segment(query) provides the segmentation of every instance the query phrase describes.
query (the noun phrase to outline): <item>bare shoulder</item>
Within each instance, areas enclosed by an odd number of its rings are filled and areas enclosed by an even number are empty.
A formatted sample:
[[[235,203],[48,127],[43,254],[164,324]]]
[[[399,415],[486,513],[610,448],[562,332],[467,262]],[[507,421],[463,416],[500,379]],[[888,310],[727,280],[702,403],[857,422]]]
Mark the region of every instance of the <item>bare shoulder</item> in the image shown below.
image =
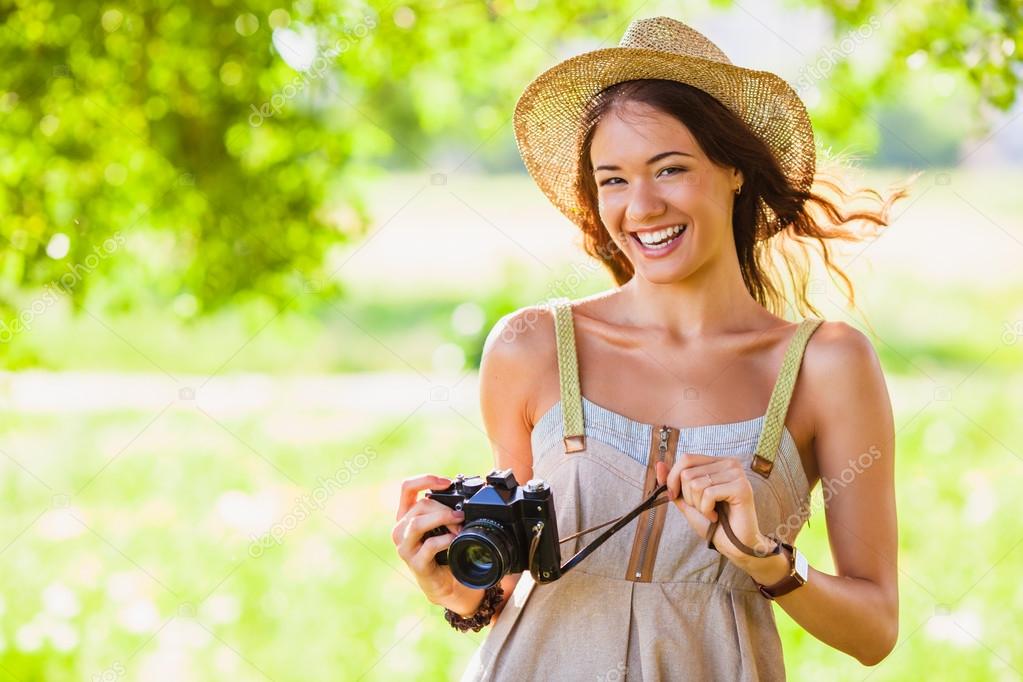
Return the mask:
[[[538,305],[521,308],[502,317],[490,331],[484,345],[480,367],[480,404],[488,434],[497,446],[507,442],[509,449],[522,450],[528,443],[538,393],[549,373],[556,356],[553,312],[548,306]]]
[[[498,363],[518,362],[534,360],[548,348],[554,339],[554,328],[553,311],[547,306],[536,305],[524,307],[507,314],[498,320],[487,336],[483,350],[483,359]]]
[[[824,321],[809,339],[804,355],[802,371],[812,376],[826,378],[837,373],[872,371],[880,372],[880,364],[874,348],[868,337],[857,329],[844,322],[838,321]]]
[[[881,364],[873,344],[863,332],[841,321],[824,321],[810,338],[805,351],[800,376],[811,399],[808,403],[814,406],[814,433],[820,434],[846,428],[851,424],[858,423],[865,428],[869,425],[887,425],[891,419],[891,405]]]

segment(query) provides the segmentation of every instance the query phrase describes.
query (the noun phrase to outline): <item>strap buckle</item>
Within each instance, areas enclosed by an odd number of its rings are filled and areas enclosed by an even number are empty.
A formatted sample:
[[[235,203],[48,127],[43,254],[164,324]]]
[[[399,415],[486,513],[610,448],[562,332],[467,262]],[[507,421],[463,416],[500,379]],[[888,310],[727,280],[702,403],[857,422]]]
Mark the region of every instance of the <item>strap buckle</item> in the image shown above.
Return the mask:
[[[577,452],[585,450],[585,435],[579,435],[577,436],[565,436],[564,439],[565,452]]]
[[[755,454],[751,463],[751,469],[762,476],[769,477],[772,471],[774,462],[764,457],[759,454]]]

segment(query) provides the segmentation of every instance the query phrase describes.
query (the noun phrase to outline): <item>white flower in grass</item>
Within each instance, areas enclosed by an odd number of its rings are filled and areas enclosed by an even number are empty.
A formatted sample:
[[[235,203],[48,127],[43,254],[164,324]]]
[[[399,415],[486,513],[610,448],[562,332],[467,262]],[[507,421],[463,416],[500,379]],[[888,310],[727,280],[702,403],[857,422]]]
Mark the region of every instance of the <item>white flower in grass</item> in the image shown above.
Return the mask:
[[[200,607],[200,620],[213,624],[227,624],[236,622],[240,615],[240,605],[238,600],[235,596],[228,594],[215,594],[207,599]]]
[[[229,490],[219,496],[216,503],[216,510],[218,515],[224,523],[247,537],[262,535],[276,520],[276,506],[274,496],[266,490],[253,495],[237,490]]]
[[[85,532],[85,527],[73,518],[72,513],[80,513],[73,507],[66,509],[50,509],[40,519],[36,526],[36,531],[40,537],[52,541],[59,541],[74,538]]]
[[[925,627],[925,632],[931,639],[948,642],[961,648],[974,648],[978,646],[978,640],[982,640],[983,630],[981,619],[973,612],[960,610],[955,612],[936,614],[929,619]]]
[[[45,632],[41,624],[34,620],[16,629],[15,637],[15,645],[19,651],[30,653],[37,651],[42,647],[44,640]]]
[[[55,621],[47,626],[47,635],[56,650],[67,653],[78,646],[79,640],[78,634],[74,628],[68,623],[63,621]]]
[[[472,302],[467,302],[461,304],[454,309],[451,322],[454,329],[460,334],[464,336],[473,336],[479,333],[485,321],[485,314],[481,307],[477,304]]]
[[[997,509],[997,494],[984,471],[974,470],[966,473],[965,478],[969,489],[964,516],[967,522],[971,525],[977,526],[982,525],[988,521]]]
[[[78,614],[80,610],[80,604],[75,592],[60,582],[50,584],[43,592],[43,601],[46,612],[60,618],[69,619]]]
[[[121,571],[112,574],[108,577],[106,591],[108,596],[112,601],[119,602],[126,602],[136,595],[139,591],[139,582],[136,575],[131,572]]]
[[[124,606],[118,611],[117,620],[120,626],[127,631],[138,634],[154,632],[159,624],[159,614],[154,604],[147,599],[135,599]]]
[[[160,631],[158,638],[159,642],[159,648],[166,651],[183,652],[190,649],[197,649],[207,645],[212,637],[209,631],[194,620],[176,618]]]

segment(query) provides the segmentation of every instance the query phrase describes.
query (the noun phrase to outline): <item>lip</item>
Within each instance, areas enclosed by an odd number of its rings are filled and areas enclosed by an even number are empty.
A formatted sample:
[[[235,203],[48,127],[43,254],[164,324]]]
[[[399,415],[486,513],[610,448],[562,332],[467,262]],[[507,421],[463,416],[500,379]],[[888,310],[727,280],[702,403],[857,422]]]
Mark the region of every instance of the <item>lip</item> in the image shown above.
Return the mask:
[[[639,250],[646,258],[653,259],[663,258],[667,256],[677,249],[687,238],[690,225],[687,224],[684,230],[666,247],[659,249],[653,249],[649,248],[640,241],[637,236],[638,232],[629,233],[629,237]],[[651,230],[644,230],[641,232],[647,232]],[[664,228],[654,228],[655,230]]]

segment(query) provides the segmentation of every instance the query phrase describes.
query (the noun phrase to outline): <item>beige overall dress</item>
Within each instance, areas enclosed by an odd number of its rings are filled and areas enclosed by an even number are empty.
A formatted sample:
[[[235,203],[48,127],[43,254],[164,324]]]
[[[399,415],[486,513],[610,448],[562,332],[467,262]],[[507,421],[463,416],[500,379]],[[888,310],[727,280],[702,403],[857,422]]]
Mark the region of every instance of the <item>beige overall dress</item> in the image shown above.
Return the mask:
[[[509,600],[462,675],[463,682],[474,680],[732,680],[783,680],[785,675],[782,651],[771,603],[758,592],[752,579],[705,543],[691,528],[674,504],[664,504],[636,518],[558,581],[538,585],[528,572],[523,573]],[[788,347],[765,416],[740,422],[683,428],[639,423],[580,396],[571,304],[564,298],[554,300],[561,397],[535,425],[531,435],[533,476],[547,480],[553,490],[560,538],[627,513],[655,489],[654,463],[660,459],[671,466],[677,455],[687,452],[741,458],[752,484],[760,529],[792,544],[810,513],[809,487],[797,449],[784,421],[805,345],[822,320],[804,319]],[[562,564],[598,535],[599,531],[561,544]]]

